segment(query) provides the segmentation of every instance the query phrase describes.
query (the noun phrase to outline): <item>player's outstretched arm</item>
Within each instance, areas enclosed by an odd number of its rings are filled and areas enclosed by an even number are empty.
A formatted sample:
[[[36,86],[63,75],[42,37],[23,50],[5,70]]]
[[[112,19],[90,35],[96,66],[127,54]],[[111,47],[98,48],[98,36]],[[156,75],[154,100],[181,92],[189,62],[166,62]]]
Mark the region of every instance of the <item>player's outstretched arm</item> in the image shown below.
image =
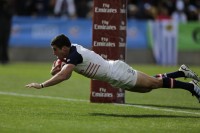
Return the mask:
[[[41,83],[31,83],[26,85],[27,88],[33,88],[40,89],[46,87],[52,86],[57,84],[61,82],[70,78],[75,66],[76,65],[71,64],[67,64],[63,66],[62,70],[55,75],[53,77],[46,81],[40,84]]]

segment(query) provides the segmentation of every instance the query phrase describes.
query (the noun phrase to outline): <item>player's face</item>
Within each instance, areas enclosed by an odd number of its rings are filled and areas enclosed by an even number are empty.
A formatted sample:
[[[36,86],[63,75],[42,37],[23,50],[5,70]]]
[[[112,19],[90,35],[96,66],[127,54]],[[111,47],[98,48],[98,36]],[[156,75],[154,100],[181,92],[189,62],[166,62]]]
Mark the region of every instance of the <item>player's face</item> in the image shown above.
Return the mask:
[[[62,59],[67,57],[69,52],[69,48],[68,48],[65,46],[64,45],[61,49],[56,46],[52,46],[53,52],[54,55],[58,57],[56,58]]]
[[[62,59],[63,57],[63,52],[61,47],[61,49],[55,46],[52,46],[53,52],[54,55],[58,57],[56,58]]]

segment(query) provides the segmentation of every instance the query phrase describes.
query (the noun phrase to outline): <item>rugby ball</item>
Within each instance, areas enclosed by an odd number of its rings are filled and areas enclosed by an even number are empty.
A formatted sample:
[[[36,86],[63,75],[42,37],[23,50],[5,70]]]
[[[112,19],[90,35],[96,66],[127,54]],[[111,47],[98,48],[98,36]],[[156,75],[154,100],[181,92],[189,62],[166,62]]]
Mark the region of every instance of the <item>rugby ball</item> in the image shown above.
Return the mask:
[[[63,60],[58,59],[54,61],[52,66],[51,73],[53,75],[54,75],[60,71],[61,71],[62,67],[66,64]]]
[[[63,60],[59,59],[58,59],[55,61],[54,62],[53,66],[56,67],[58,66],[60,69],[66,64]]]

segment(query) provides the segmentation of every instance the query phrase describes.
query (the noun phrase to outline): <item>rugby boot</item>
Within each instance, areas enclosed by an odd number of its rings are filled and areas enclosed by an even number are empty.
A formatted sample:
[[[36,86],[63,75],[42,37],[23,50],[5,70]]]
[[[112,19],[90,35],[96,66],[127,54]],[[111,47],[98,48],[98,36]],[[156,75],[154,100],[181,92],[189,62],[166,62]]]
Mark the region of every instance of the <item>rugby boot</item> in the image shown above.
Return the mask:
[[[184,72],[185,76],[185,78],[190,78],[195,80],[200,81],[200,78],[196,73],[189,69],[189,67],[184,64],[180,66],[182,67],[179,68],[179,72],[180,71]]]
[[[194,80],[190,81],[190,84],[191,82],[194,86],[194,89],[191,91],[192,95],[196,97],[198,100],[200,104],[200,87],[198,83],[198,81]]]

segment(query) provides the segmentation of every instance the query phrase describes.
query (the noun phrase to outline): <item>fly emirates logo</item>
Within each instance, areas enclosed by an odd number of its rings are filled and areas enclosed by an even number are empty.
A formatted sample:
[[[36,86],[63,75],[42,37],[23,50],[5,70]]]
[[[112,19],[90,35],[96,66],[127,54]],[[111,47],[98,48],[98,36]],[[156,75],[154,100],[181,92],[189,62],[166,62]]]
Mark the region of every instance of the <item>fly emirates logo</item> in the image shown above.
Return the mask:
[[[116,26],[112,25],[109,24],[109,21],[105,20],[103,20],[102,19],[101,24],[94,24],[94,29],[97,30],[115,30],[118,28]]]
[[[92,96],[95,97],[113,97],[113,94],[112,93],[108,93],[106,90],[106,88],[99,88],[99,92],[96,92],[92,91]]]
[[[95,13],[117,13],[117,9],[111,8],[110,9],[110,4],[104,3],[103,2],[102,7],[95,7]]]
[[[107,47],[115,47],[116,46],[115,43],[109,42],[109,39],[106,37],[101,37],[101,42],[95,41],[94,40],[93,46]]]

